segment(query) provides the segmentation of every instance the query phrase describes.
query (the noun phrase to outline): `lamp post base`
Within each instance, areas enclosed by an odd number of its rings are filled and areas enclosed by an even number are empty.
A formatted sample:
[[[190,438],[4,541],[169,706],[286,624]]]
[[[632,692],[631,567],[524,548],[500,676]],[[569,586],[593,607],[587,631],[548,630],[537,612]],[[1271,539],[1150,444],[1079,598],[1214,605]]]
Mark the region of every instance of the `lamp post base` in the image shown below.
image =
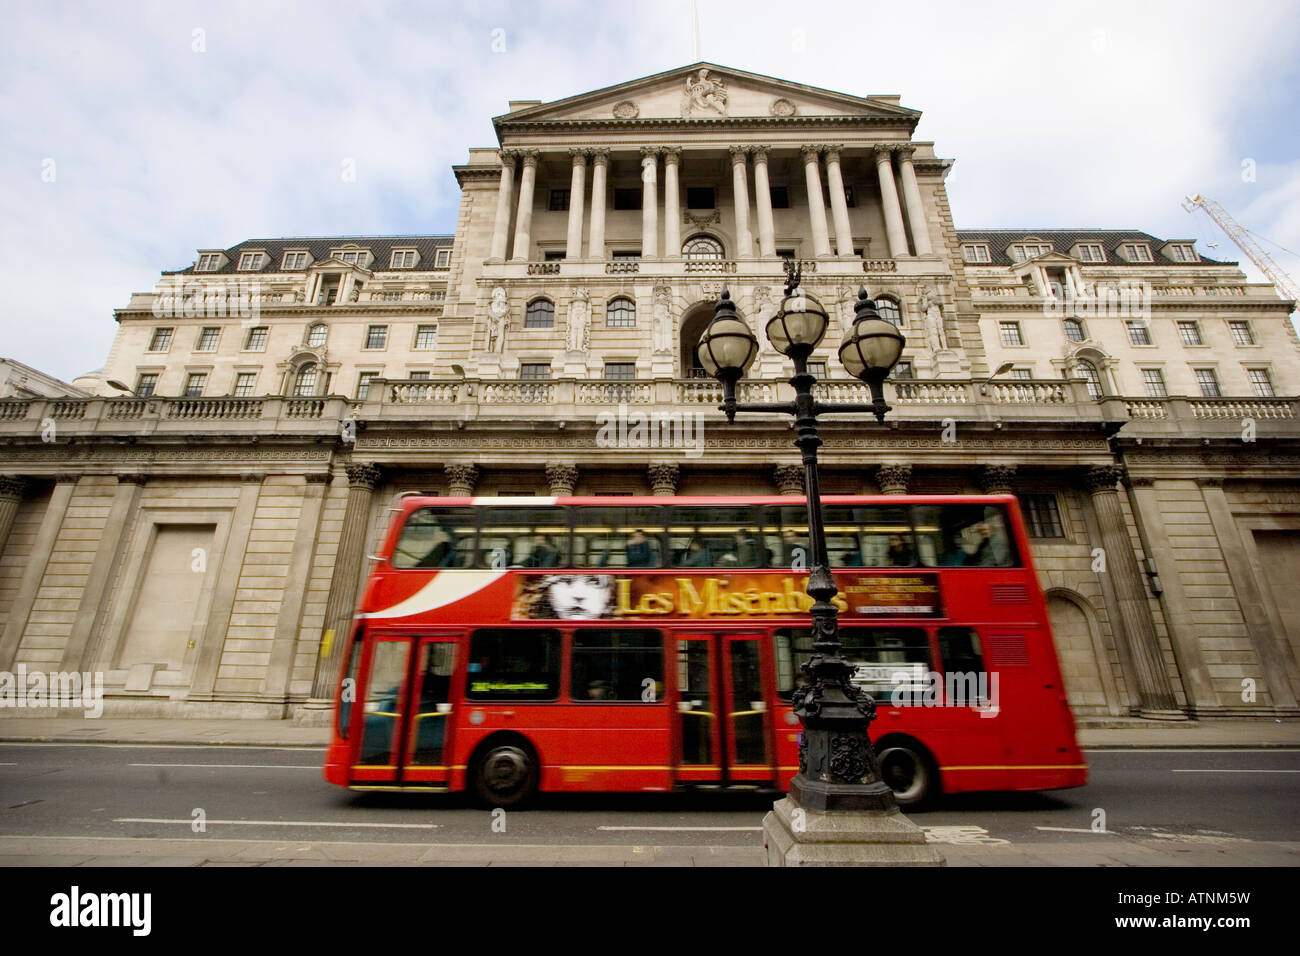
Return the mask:
[[[843,810],[825,811],[800,807],[792,797],[779,800],[763,820],[765,866],[946,866],[946,862],[935,846],[927,843],[923,831],[904,817],[896,806],[891,810]]]

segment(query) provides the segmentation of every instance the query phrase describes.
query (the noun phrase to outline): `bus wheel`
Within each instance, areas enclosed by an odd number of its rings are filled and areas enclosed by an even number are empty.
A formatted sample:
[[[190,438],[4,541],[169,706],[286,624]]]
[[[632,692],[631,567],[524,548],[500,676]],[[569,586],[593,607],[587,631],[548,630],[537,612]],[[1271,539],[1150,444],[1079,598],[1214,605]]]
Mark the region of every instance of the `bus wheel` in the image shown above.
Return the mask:
[[[521,740],[499,740],[490,743],[476,760],[473,775],[474,790],[480,800],[492,807],[519,808],[530,799],[538,785],[538,764],[532,749]]]
[[[936,776],[924,748],[910,740],[884,741],[877,755],[882,780],[894,791],[896,803],[903,808],[913,808],[923,805],[934,795]]]

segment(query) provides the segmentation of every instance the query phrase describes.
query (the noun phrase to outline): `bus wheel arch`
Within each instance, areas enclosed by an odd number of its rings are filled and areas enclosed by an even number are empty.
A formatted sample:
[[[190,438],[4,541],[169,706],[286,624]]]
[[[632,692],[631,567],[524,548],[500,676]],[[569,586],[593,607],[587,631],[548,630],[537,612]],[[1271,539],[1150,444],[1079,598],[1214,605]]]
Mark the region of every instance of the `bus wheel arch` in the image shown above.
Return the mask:
[[[937,762],[928,748],[919,740],[906,734],[890,733],[873,743],[882,779],[894,790],[896,803],[903,809],[915,809],[930,805],[942,792]]]
[[[501,731],[490,735],[477,745],[468,763],[469,776],[467,785],[481,803],[493,808],[516,809],[528,803],[539,788],[541,765],[535,746],[523,735],[510,731]]]

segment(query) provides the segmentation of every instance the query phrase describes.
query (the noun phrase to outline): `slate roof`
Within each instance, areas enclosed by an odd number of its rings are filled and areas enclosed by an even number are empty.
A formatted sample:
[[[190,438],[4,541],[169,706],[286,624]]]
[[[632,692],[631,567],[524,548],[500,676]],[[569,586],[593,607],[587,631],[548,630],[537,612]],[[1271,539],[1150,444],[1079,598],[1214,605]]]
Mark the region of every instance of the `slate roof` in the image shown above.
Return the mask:
[[[237,274],[244,275],[280,272],[284,252],[288,250],[307,250],[313,262],[319,262],[329,257],[331,250],[347,245],[353,245],[369,249],[374,257],[374,271],[425,271],[433,269],[436,249],[452,247],[454,236],[448,235],[433,236],[338,237],[314,237],[246,240],[224,250],[229,262],[219,270],[202,272],[201,275]],[[269,261],[260,271],[238,270],[238,264],[242,251],[264,250],[268,255]],[[395,249],[411,249],[419,250],[416,268],[390,270],[391,252]],[[195,272],[192,262],[188,267],[176,270],[164,270],[162,275],[189,274]]]
[[[1106,257],[1104,263],[1085,263],[1089,265],[1147,265],[1147,263],[1130,263],[1118,254],[1119,247],[1126,242],[1146,242],[1150,247],[1153,263],[1162,266],[1194,266],[1206,264],[1231,264],[1209,259],[1197,253],[1197,260],[1188,262],[1170,260],[1160,252],[1167,241],[1138,230],[1049,230],[1016,229],[1012,230],[956,230],[961,243],[988,243],[991,260],[988,264],[1010,266],[1016,264],[1007,252],[1008,246],[1032,237],[1052,245],[1054,251],[1069,256],[1070,249],[1078,242],[1101,243]]]

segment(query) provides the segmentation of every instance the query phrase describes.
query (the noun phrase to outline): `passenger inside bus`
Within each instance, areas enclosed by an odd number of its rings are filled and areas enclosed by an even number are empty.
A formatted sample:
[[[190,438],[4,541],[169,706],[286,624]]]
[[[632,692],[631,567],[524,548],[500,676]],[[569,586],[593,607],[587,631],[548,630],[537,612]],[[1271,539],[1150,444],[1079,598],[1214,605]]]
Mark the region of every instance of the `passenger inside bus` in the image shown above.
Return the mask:
[[[540,568],[560,567],[561,563],[561,555],[550,534],[540,533],[535,536],[531,551],[523,563],[523,567]]]
[[[711,559],[707,549],[698,537],[694,537],[689,542],[685,553],[679,562],[679,566],[697,568],[707,568],[711,566]]]
[[[626,563],[628,567],[649,567],[654,565],[651,546],[644,532],[639,529],[633,531],[626,547]]]
[[[885,565],[891,567],[910,567],[916,563],[915,550],[898,534],[892,534],[889,539],[888,548],[885,555]]]

